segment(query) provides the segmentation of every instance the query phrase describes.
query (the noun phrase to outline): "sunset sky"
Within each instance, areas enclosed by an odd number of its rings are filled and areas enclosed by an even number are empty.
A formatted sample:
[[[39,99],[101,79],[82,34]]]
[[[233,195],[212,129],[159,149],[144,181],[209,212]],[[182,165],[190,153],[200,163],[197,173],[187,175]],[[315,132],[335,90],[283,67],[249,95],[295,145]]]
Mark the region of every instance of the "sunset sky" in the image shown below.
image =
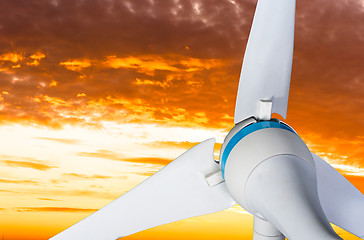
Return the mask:
[[[215,158],[226,134],[233,126],[234,109],[241,64],[257,0],[1,0],[0,5],[0,233],[0,238],[8,240],[45,240],[77,222],[129,190],[194,145],[208,138],[217,137]],[[297,0],[295,44],[291,86],[286,122],[296,130],[312,151],[327,160],[360,190],[364,192],[364,0]],[[125,238],[130,240],[145,239],[167,240],[172,239],[252,239],[252,216],[236,206],[223,212],[190,219],[162,226]],[[359,239],[335,227],[344,239]]]

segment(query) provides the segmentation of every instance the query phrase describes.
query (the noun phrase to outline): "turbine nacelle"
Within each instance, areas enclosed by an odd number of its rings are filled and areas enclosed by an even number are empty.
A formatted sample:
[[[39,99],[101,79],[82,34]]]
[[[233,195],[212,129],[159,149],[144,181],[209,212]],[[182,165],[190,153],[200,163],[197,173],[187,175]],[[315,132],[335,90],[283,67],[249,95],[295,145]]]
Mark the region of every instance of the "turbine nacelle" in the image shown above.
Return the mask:
[[[319,199],[317,189],[316,167],[310,151],[293,129],[286,124],[278,120],[260,121],[250,118],[236,125],[227,136],[221,150],[220,164],[227,188],[233,199],[249,212],[260,219],[268,221],[276,228],[271,234],[272,238],[276,229],[289,239],[334,239],[341,239],[333,230],[322,209]]]

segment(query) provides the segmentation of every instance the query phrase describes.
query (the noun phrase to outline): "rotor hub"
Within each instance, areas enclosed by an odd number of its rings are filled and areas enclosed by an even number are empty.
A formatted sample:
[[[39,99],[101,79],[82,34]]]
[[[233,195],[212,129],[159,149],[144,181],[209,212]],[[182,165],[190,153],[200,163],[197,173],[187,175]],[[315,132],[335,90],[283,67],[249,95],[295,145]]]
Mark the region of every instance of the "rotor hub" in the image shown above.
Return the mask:
[[[279,155],[291,155],[306,161],[315,172],[315,166],[310,152],[305,144],[293,129],[286,124],[276,119],[268,121],[258,121],[254,120],[244,121],[239,125],[232,129],[226,138],[221,150],[220,161],[220,167],[228,189],[233,198],[244,208],[248,211],[250,211],[245,199],[245,190],[246,184],[250,175],[258,165],[266,160]]]
[[[235,126],[229,133],[225,139],[224,143],[221,149],[220,156],[220,161],[221,169],[224,176],[226,162],[231,152],[236,145],[244,138],[250,134],[260,130],[274,128],[279,129],[283,129],[291,132],[297,135],[295,131],[288,125],[281,121],[277,119],[273,119],[268,121],[258,121],[253,118],[250,118],[244,121],[243,121]]]

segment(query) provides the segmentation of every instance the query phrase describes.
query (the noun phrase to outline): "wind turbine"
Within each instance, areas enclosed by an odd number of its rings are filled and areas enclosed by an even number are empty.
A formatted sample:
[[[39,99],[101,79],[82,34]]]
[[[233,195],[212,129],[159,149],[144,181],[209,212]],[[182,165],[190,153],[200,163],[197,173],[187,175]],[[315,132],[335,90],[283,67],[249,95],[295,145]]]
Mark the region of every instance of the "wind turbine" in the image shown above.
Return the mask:
[[[193,147],[136,187],[88,217],[50,239],[55,240],[113,240],[156,226],[183,219],[224,210],[238,203],[250,213],[254,215],[254,240],[281,240],[286,238],[290,240],[312,240],[341,239],[331,227],[330,222],[364,239],[364,196],[348,181],[326,162],[311,152],[292,127],[277,119],[272,119],[272,113],[277,113],[284,118],[286,117],[293,54],[295,7],[295,0],[258,0],[255,14],[243,62],[236,104],[234,121],[235,125],[227,135],[221,148],[219,164],[215,162],[213,157],[214,139],[209,139]]]

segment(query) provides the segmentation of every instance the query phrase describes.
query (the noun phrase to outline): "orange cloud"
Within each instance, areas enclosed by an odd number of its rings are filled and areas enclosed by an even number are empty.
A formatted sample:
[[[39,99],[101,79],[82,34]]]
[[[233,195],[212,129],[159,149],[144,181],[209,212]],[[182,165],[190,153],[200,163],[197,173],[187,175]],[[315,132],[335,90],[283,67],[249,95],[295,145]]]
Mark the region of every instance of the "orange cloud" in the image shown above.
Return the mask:
[[[0,155],[0,161],[11,167],[16,167],[31,168],[37,170],[43,171],[48,170],[53,168],[57,168],[56,166],[45,163],[44,162],[33,158],[25,157],[12,156],[4,155]]]
[[[76,154],[79,156],[87,157],[100,158],[112,160],[116,160],[118,161],[122,159],[123,155],[120,154],[112,151],[106,150],[100,149],[102,150],[97,150],[97,152],[80,152]]]
[[[192,142],[184,141],[180,142],[170,141],[156,141],[146,144],[147,145],[156,148],[177,148],[188,149],[198,144],[198,142]]]
[[[56,138],[40,137],[33,137],[36,139],[51,141],[58,142],[58,143],[71,144],[78,144],[82,141],[75,139],[66,139]]]
[[[112,178],[111,176],[97,175],[89,175],[73,173],[64,173],[63,175],[67,177],[73,177],[87,179],[107,179]]]
[[[18,194],[21,192],[9,190],[2,190],[1,188],[0,192],[7,193],[11,193]]]
[[[0,61],[9,61],[15,63],[16,63],[24,59],[24,56],[20,54],[16,53],[5,53],[0,56]]]
[[[4,183],[19,184],[38,184],[38,181],[32,180],[22,180],[6,179],[0,179],[0,183]]]
[[[40,52],[38,52],[36,53],[31,55],[29,58],[33,60],[32,62],[27,62],[27,65],[32,66],[38,66],[40,64],[40,60],[46,57],[44,53]]]
[[[136,163],[144,163],[151,164],[166,165],[172,161],[173,160],[165,158],[147,157],[142,157],[138,158],[123,158],[122,161],[124,161]]]
[[[36,60],[40,60],[44,58],[45,58],[45,54],[41,52],[37,52],[37,53],[31,55],[29,58]]]
[[[51,97],[47,95],[41,95],[34,98],[35,103],[36,102],[41,102],[43,101],[51,104],[56,107],[59,106],[67,107],[71,107],[72,105],[66,101],[64,99],[55,97]]]
[[[134,84],[139,85],[152,85],[159,86],[163,88],[165,88],[169,86],[169,85],[168,81],[161,82],[157,81],[154,81],[146,79],[142,80],[138,78],[136,78],[136,82],[135,80]]]
[[[54,80],[53,79],[49,85],[50,87],[54,87],[57,86],[58,82]]]
[[[171,160],[169,159],[162,158],[148,157],[132,158],[128,158],[124,156],[121,154],[111,151],[107,150],[102,150],[102,149],[95,152],[81,152],[77,153],[78,156],[107,159],[109,160],[124,161],[128,162],[139,163],[156,164],[165,165],[171,162]]]
[[[49,198],[38,198],[39,200],[50,201],[60,201],[60,200]]]
[[[164,57],[160,56],[149,56],[145,55],[145,56],[136,57],[132,56],[121,58],[114,56],[108,56],[106,61],[103,63],[107,66],[114,68],[128,68],[137,69],[138,72],[149,74],[153,74],[153,72],[159,70],[164,71],[179,72],[183,71],[188,72],[199,71],[219,66],[223,63],[221,60],[213,59],[200,59],[182,56],[168,56]]]
[[[8,166],[15,167],[19,167],[30,168],[38,170],[42,170],[42,171],[54,168],[56,168],[57,167],[41,163],[32,162],[18,161],[14,161],[9,160],[5,161],[2,162],[6,163]]]
[[[45,192],[44,189],[40,189],[42,190],[32,190],[31,193],[34,194],[38,195],[38,196],[46,193],[48,195],[52,195],[62,197],[67,196],[82,197],[93,198],[97,198],[113,200],[120,196],[121,192],[112,192],[98,189],[98,191],[86,190],[76,190],[64,189],[60,190],[56,189],[49,189],[49,190]],[[89,189],[93,189],[90,186]]]
[[[32,62],[25,63],[29,66],[37,66],[41,63],[37,60],[33,60]]]
[[[73,71],[78,71],[82,70],[91,66],[91,64],[90,60],[86,59],[82,59],[84,60],[72,60],[61,62],[60,61],[60,65],[64,66],[67,69]]]
[[[140,58],[134,57],[118,58],[115,56],[108,56],[106,62],[105,60],[105,65],[106,65],[113,68],[135,68],[140,69],[140,71],[146,72],[150,72],[156,70],[161,70],[174,71],[178,70],[177,68],[172,66],[165,61],[161,58],[157,56],[155,57],[157,58],[149,57]]]
[[[98,209],[77,208],[76,208],[64,207],[18,207],[12,209],[18,212],[89,212],[94,212],[98,210]]]
[[[147,176],[148,177],[152,176],[155,172],[156,171],[144,171],[142,172],[136,172],[135,174],[142,176]]]

